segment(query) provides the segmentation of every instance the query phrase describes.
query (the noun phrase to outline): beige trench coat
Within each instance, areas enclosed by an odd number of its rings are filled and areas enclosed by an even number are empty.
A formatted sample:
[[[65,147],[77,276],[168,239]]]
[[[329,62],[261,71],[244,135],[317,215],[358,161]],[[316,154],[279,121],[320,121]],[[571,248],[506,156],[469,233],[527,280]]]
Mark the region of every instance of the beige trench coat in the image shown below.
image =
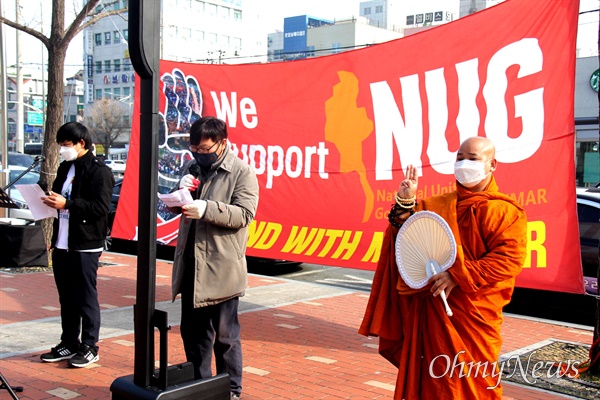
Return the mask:
[[[196,220],[195,229],[195,243],[194,247],[195,263],[194,308],[202,307],[215,304],[243,294],[247,286],[247,268],[245,254],[248,237],[248,227],[254,218],[257,208],[259,196],[258,182],[254,169],[240,159],[227,148],[223,161],[213,174],[204,183],[199,198],[207,201],[206,212],[202,219]],[[184,252],[191,222],[182,213],[172,275],[172,296],[174,300],[181,290],[184,266]],[[192,161],[183,166],[182,176],[187,174]]]

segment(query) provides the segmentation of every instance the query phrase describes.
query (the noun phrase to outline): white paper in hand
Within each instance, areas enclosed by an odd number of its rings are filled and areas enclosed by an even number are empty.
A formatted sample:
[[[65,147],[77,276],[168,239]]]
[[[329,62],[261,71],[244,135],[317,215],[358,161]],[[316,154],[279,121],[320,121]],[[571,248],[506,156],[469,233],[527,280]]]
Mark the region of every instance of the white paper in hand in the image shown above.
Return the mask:
[[[15,188],[20,192],[31,212],[33,217],[37,221],[46,218],[52,217],[57,218],[57,210],[44,204],[40,198],[47,196],[38,184],[14,184]]]
[[[193,203],[193,198],[192,198],[190,190],[186,188],[170,193],[166,194],[158,194],[158,198],[164,202],[168,207],[180,207],[187,204]]]

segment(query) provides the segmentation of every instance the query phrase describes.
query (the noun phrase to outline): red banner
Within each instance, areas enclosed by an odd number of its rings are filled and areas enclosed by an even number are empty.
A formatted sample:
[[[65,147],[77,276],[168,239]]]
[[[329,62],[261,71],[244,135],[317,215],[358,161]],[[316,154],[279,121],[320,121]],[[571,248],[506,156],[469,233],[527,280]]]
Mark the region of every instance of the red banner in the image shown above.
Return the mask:
[[[202,115],[214,115],[228,122],[232,150],[256,169],[260,186],[259,210],[249,232],[248,255],[363,269],[375,269],[392,199],[408,163],[420,167],[419,199],[454,190],[453,162],[460,143],[469,136],[486,136],[496,143],[499,166],[495,175],[501,190],[517,199],[526,208],[530,233],[529,256],[518,280],[518,286],[583,294],[576,207],[574,145],[574,96],[575,50],[578,2],[569,0],[545,1],[509,0],[495,7],[409,37],[332,56],[282,63],[239,65],[219,65],[161,62],[159,185],[162,192],[171,189],[179,179],[182,163],[191,157],[187,150],[189,125]],[[127,171],[113,232],[115,238],[136,239],[139,150],[139,94],[137,90]],[[180,218],[159,205],[158,238],[162,243],[175,244]]]

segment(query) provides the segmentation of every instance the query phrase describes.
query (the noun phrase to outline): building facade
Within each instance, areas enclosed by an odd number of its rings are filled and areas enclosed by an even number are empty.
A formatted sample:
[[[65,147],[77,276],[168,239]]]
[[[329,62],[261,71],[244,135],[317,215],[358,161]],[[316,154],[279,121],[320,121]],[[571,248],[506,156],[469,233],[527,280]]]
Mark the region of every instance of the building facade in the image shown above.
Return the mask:
[[[403,37],[400,33],[376,27],[369,24],[367,18],[352,18],[345,20],[330,21],[305,15],[284,18],[284,31],[268,34],[268,60],[271,62],[288,61],[335,54]]]
[[[406,36],[446,23],[498,4],[505,0],[447,0],[443,2],[388,0],[371,0],[360,2],[359,15],[368,19],[371,25],[390,30],[401,32]]]
[[[67,79],[63,96],[64,103],[63,110],[63,122],[84,122],[84,95],[83,70],[80,70],[77,74]]]
[[[23,80],[21,88],[23,95],[23,144],[35,142],[40,142],[43,138],[43,128],[45,120],[44,116],[45,106],[45,92],[47,85],[47,76],[44,78],[40,70],[27,70],[23,72]],[[15,68],[7,68],[6,86],[7,94],[7,141],[9,150],[19,150],[17,144],[18,102],[17,99],[17,73]]]
[[[583,187],[592,186],[600,181],[599,133],[598,117],[599,111],[598,91],[600,84],[598,56],[578,58],[576,62],[575,93],[575,105],[574,109],[576,137],[576,149],[575,153],[577,186]]]

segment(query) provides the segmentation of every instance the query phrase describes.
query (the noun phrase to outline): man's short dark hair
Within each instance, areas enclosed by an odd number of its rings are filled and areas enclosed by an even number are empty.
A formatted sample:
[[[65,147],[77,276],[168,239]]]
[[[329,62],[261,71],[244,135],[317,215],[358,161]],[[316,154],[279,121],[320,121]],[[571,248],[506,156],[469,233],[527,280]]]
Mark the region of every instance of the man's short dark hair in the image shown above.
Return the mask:
[[[223,120],[211,116],[207,116],[199,119],[193,123],[190,129],[190,145],[198,145],[203,139],[210,139],[215,142],[219,142],[223,139],[228,137],[227,126]]]
[[[83,140],[85,144],[84,143],[84,148],[88,150],[92,148],[92,139],[91,134],[88,128],[84,125],[78,122],[68,122],[60,127],[57,132],[56,138],[57,144],[66,141],[70,141],[75,145]]]

